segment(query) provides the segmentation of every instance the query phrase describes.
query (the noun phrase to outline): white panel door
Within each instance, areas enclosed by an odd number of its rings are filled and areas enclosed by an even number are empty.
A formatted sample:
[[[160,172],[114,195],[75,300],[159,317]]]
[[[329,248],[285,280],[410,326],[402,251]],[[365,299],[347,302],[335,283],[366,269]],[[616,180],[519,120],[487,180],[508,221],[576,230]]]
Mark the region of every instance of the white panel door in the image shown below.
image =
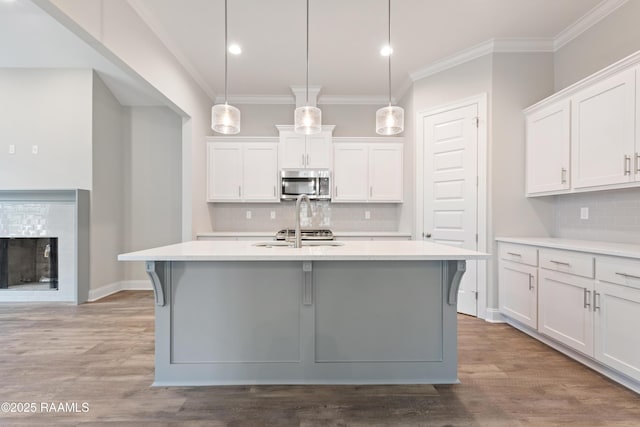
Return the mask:
[[[572,100],[572,178],[574,189],[604,185],[632,182],[635,176],[632,171],[635,142],[635,70],[628,70],[579,92]]]
[[[236,201],[242,199],[242,145],[233,143],[208,143],[207,148],[208,165],[207,172],[207,197],[208,201]]]
[[[334,202],[360,202],[367,201],[368,197],[368,148],[367,144],[361,143],[342,143],[334,145],[334,186],[332,200]]]
[[[434,242],[473,250],[477,250],[477,180],[478,160],[477,147],[478,135],[477,120],[478,110],[477,103],[423,118],[424,164],[424,228],[425,238]],[[467,261],[467,270],[463,276],[458,297],[458,312],[477,316],[477,261]]]
[[[332,139],[331,132],[323,132],[317,135],[310,135],[306,137],[306,147],[305,166],[308,168],[323,168],[330,169],[332,166]]]
[[[593,324],[592,297],[594,285],[593,279],[587,279],[544,269],[540,269],[538,279],[538,332],[547,335],[568,346],[589,356],[593,356]]]
[[[527,194],[533,194],[553,191],[558,192],[570,189],[569,177],[570,167],[570,100],[563,100],[531,115],[526,118],[526,178]]]
[[[244,144],[243,161],[243,201],[249,201],[260,202],[277,201],[278,163],[277,157],[278,155],[277,144],[273,143],[248,143]]]
[[[403,198],[403,146],[400,144],[371,144],[369,150],[369,201],[392,202],[401,202]]]
[[[638,319],[640,319],[640,289],[631,287],[617,285],[604,282],[596,282],[596,295],[594,299],[595,319],[595,355],[596,359],[627,375],[636,380],[640,380],[640,333],[638,333]],[[640,279],[635,281],[640,284]]]

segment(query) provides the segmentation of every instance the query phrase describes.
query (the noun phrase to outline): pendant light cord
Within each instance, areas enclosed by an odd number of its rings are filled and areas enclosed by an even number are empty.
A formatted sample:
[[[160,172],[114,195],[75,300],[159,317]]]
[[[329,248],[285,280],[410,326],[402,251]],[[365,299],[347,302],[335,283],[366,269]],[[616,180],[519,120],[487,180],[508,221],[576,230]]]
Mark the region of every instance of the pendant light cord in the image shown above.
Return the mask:
[[[225,10],[224,9],[225,23],[225,104],[227,104],[228,79],[228,40],[227,42],[228,33],[227,35],[228,30],[227,17],[227,0],[225,0],[224,4]]]
[[[388,92],[389,106],[391,106],[391,0],[388,0],[388,47],[389,51],[388,62]]]
[[[306,3],[306,104],[309,105],[309,0],[307,0]]]

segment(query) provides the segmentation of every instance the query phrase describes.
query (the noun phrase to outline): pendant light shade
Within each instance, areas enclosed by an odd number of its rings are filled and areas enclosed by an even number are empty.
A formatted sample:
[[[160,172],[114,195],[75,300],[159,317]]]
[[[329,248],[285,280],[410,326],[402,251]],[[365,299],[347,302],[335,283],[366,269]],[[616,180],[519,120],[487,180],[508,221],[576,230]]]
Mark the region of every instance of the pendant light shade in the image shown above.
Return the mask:
[[[217,104],[212,107],[212,129],[218,133],[227,134],[236,134],[240,132],[240,118],[241,118],[239,109],[226,103],[224,104]]]
[[[390,33],[391,25],[391,0],[388,0],[388,47],[389,51],[388,60],[388,98],[389,102],[388,106],[378,109],[376,113],[376,133],[382,135],[395,135],[404,131],[404,108],[397,106],[393,106],[391,102],[391,54],[392,50],[391,45],[391,37]]]
[[[321,110],[314,106],[309,106],[309,21],[309,0],[307,0],[306,5],[306,103],[307,105],[296,108],[294,114],[294,132],[307,135],[319,133],[322,130],[321,119]]]
[[[322,131],[321,120],[321,111],[319,108],[311,106],[304,106],[295,109],[294,120],[294,129],[296,133],[304,134],[306,135],[318,133]]]
[[[216,132],[228,135],[232,134],[236,134],[240,132],[240,121],[241,117],[239,109],[227,104],[228,78],[228,50],[227,31],[228,27],[227,22],[227,0],[225,0],[224,8],[225,20],[225,100],[224,104],[217,104],[212,107],[212,129]]]
[[[404,108],[397,106],[388,105],[377,110],[376,115],[376,133],[382,135],[395,135],[404,131]]]

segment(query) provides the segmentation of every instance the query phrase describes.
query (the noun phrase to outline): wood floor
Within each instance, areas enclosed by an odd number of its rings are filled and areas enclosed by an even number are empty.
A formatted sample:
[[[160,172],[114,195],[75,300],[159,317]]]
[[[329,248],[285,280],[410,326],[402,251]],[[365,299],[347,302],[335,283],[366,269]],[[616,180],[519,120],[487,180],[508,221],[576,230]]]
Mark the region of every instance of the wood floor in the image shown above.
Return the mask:
[[[154,366],[153,295],[149,291],[123,292],[97,302],[78,306],[59,304],[0,304],[0,402],[13,402],[13,409],[20,409],[17,404],[36,403],[36,413],[0,413],[0,426],[23,425],[89,425],[142,426],[146,425],[219,426],[526,426],[640,426],[640,396],[616,384],[506,325],[495,325],[463,316],[459,318],[459,371],[462,384],[442,386],[249,386],[178,388],[151,387]]]

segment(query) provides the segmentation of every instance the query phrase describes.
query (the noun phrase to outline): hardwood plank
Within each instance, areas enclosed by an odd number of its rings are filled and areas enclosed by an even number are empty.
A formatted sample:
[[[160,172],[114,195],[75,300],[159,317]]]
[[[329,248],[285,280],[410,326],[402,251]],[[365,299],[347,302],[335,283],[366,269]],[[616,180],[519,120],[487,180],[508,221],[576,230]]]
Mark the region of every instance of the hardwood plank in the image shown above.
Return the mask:
[[[128,291],[111,296],[98,302],[75,306],[64,304],[0,304],[0,402],[88,402],[90,411],[83,413],[0,414],[0,425],[224,426],[422,426],[441,425],[464,426],[637,426],[640,419],[640,396],[504,324],[491,324],[465,316],[459,316],[459,385],[357,386],[236,386],[214,387],[152,387],[154,359],[154,315],[153,294],[143,291]]]

